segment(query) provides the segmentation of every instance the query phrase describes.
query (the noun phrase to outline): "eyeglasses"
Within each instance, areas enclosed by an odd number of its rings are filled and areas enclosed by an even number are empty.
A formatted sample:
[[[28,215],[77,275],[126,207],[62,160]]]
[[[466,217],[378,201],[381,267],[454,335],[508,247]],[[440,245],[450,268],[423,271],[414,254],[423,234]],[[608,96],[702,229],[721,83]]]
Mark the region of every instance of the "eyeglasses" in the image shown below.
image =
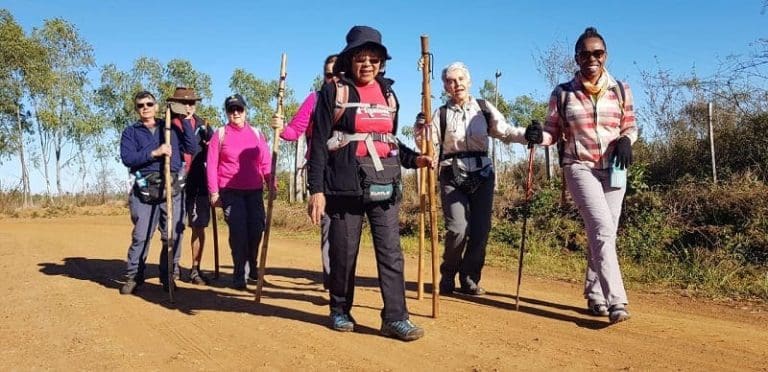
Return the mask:
[[[356,56],[354,57],[353,58],[353,62],[362,64],[366,62],[367,60],[370,64],[375,65],[381,63],[381,59],[377,57],[363,56]]]
[[[244,109],[243,107],[239,107],[235,106],[234,107],[230,107],[226,109],[226,111],[228,114],[232,114],[236,112],[242,113],[243,111],[244,113]]]
[[[153,107],[155,104],[155,102],[148,102],[144,103],[136,103],[135,105],[136,109],[142,109],[146,107],[149,108]]]
[[[330,72],[326,73],[324,75],[325,80],[326,79],[332,79],[334,76],[334,74]]]
[[[590,57],[594,57],[595,59],[599,59],[603,57],[606,53],[605,50],[598,49],[596,50],[590,51],[586,50],[580,51],[578,55],[580,59],[585,60],[589,59]]]

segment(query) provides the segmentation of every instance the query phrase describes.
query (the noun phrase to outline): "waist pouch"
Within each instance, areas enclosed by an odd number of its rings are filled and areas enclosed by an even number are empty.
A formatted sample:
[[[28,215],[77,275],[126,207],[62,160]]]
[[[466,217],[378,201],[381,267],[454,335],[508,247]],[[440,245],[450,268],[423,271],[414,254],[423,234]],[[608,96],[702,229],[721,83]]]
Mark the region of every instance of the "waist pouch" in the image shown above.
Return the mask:
[[[165,202],[165,183],[161,173],[159,172],[151,172],[135,180],[133,190],[134,194],[138,197],[141,202],[147,204],[159,204]],[[184,184],[183,177],[179,177],[178,173],[171,173],[172,180],[172,196],[176,196],[181,190]]]
[[[400,164],[398,156],[394,156],[380,159],[384,169],[376,172],[373,162],[369,156],[358,158],[361,183],[363,194],[363,200],[364,204],[383,202],[393,202],[400,201],[402,197],[402,189]]]
[[[490,164],[480,169],[471,172],[461,169],[458,163],[458,158],[453,158],[450,169],[451,171],[451,175],[450,179],[453,186],[467,194],[472,194],[485,182],[490,179],[492,172],[492,168]]]

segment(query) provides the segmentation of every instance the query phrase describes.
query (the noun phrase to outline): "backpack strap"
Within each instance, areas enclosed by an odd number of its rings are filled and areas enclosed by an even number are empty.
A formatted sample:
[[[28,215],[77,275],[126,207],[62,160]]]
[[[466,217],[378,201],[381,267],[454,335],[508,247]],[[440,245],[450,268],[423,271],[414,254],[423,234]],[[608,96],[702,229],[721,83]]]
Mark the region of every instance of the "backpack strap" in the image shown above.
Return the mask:
[[[625,90],[624,86],[622,82],[618,80],[616,80],[617,84],[612,89],[617,98],[620,108],[622,117],[623,119],[625,108]]]
[[[476,99],[477,102],[481,109],[481,111],[485,119],[488,126],[490,126],[490,122],[492,117],[492,113],[488,107],[486,100],[482,99]]]
[[[337,124],[344,114],[349,100],[349,85],[343,84],[340,80],[336,80],[336,84],[335,105],[333,116],[333,124]]]
[[[447,123],[447,105],[443,105],[439,107],[440,129],[440,143],[439,145],[440,147],[438,160],[443,158],[443,151],[445,134]]]

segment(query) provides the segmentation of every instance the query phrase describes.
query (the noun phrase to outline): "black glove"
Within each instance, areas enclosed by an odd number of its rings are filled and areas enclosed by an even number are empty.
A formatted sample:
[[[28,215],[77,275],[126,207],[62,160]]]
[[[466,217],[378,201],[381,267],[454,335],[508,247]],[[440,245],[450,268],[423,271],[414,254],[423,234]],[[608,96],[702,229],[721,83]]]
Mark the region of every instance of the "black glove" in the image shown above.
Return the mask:
[[[526,128],[525,132],[524,137],[529,144],[541,144],[543,141],[543,130],[541,124],[536,120],[532,120],[531,124]]]
[[[200,139],[205,142],[210,142],[211,138],[213,135],[214,130],[206,125],[198,127],[198,128]]]
[[[426,126],[426,118],[424,114],[425,113],[419,112],[416,117],[416,122],[415,120],[414,126],[419,127],[423,127],[425,124]]]
[[[613,162],[618,165],[622,169],[626,169],[632,164],[633,160],[631,145],[631,142],[629,138],[625,136],[621,136],[618,140],[615,147],[612,158]]]

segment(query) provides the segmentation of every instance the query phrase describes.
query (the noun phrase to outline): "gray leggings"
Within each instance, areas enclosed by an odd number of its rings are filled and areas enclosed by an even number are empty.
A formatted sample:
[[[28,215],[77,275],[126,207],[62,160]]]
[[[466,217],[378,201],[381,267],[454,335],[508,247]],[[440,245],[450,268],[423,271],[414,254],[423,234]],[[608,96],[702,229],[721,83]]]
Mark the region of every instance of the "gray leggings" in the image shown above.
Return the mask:
[[[629,303],[623,283],[616,250],[616,236],[625,188],[611,188],[609,184],[610,180],[610,169],[592,169],[577,163],[564,166],[564,172],[568,188],[575,202],[584,221],[589,247],[587,254],[588,263],[584,293],[585,298],[610,305]]]

